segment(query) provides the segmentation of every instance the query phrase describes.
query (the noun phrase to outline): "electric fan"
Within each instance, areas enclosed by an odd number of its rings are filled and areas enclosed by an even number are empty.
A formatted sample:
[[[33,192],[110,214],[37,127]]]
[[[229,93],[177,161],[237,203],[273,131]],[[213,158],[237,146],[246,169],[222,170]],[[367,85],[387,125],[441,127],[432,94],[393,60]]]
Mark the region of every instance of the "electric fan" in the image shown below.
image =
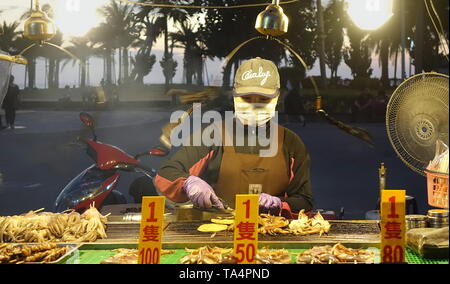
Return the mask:
[[[436,147],[436,142],[438,139],[448,145],[449,141],[449,79],[447,75],[436,73],[424,73],[412,76],[399,85],[392,95],[387,106],[386,119],[386,126],[389,139],[394,149],[398,156],[409,168],[422,175],[427,176],[428,182],[428,201],[430,205],[443,208],[448,208],[448,173],[433,173],[425,170],[429,162],[434,159]]]

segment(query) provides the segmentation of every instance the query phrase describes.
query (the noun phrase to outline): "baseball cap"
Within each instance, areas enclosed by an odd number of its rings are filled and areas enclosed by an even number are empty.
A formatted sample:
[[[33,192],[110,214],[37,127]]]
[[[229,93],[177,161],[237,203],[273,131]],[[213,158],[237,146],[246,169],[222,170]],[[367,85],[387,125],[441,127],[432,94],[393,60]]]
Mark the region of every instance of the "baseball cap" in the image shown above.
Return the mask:
[[[250,94],[258,94],[267,97],[274,98],[279,94],[280,82],[280,78],[277,67],[272,61],[263,59],[258,57],[246,61],[239,67],[236,73],[234,85],[234,96],[242,96]]]

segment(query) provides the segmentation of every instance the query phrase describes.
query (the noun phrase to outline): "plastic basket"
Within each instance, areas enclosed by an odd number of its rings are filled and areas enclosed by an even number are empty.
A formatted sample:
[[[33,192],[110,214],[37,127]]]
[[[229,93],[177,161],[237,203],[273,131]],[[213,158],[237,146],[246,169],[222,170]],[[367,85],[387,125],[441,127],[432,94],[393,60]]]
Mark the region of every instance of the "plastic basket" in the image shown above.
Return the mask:
[[[444,208],[448,209],[449,207],[448,193],[449,183],[449,175],[444,173],[440,173],[428,171],[425,171],[427,178],[428,201],[429,205],[440,208]]]

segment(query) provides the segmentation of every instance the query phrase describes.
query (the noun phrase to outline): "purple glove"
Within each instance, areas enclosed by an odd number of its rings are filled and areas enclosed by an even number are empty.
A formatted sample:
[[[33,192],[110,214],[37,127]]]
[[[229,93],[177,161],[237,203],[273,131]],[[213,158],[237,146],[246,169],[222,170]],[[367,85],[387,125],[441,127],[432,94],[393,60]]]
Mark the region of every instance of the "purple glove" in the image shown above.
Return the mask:
[[[278,214],[280,210],[282,207],[282,202],[280,198],[264,193],[259,194],[259,202],[260,210],[264,212],[269,212],[272,214]]]
[[[183,186],[183,190],[184,190],[188,197],[192,202],[194,206],[201,208],[207,208],[216,207],[221,209],[225,209],[222,203],[216,195],[214,191],[211,186],[200,178],[196,176],[189,176],[186,180]]]

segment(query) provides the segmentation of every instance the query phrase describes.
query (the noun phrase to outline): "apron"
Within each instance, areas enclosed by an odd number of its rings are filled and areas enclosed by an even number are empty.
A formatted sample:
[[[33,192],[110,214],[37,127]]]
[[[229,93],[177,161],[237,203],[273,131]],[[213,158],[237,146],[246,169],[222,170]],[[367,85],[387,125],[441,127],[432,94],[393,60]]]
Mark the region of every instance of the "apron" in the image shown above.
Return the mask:
[[[223,146],[223,154],[217,183],[214,187],[217,196],[221,198],[231,207],[235,208],[235,194],[255,194],[266,193],[275,196],[283,196],[290,180],[288,175],[287,164],[283,152],[284,132],[284,128],[278,126],[278,150],[275,156],[271,157],[260,157],[259,153],[254,154],[240,153],[236,153],[234,146]]]

